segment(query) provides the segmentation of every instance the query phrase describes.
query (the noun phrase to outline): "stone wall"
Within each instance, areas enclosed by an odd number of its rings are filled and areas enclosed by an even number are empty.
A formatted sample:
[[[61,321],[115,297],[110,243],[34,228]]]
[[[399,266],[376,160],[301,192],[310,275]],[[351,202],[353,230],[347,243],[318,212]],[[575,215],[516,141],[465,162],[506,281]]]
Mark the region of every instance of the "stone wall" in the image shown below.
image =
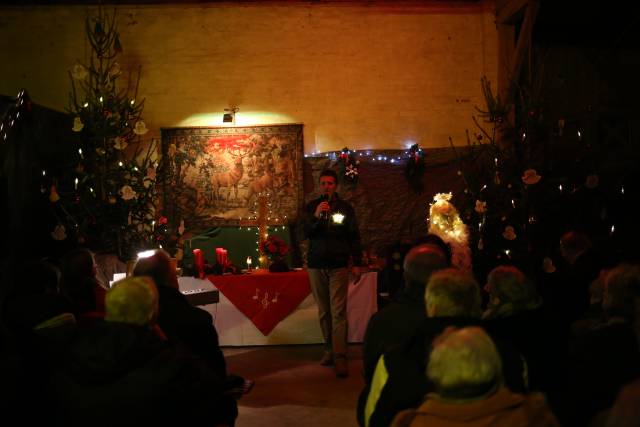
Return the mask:
[[[457,174],[458,169],[453,150],[447,148],[427,150],[426,163],[424,178],[424,190],[420,193],[412,192],[405,177],[406,158],[401,157],[401,161],[393,163],[375,160],[371,157],[364,157],[360,160],[358,181],[355,185],[341,180],[337,191],[341,197],[351,203],[356,211],[364,249],[375,254],[384,254],[386,248],[397,243],[409,243],[427,234],[427,218],[430,204],[435,193],[450,192],[454,194],[454,203],[464,189],[464,184]],[[314,157],[305,159],[305,203],[319,195],[319,189],[317,185],[320,172],[327,167],[339,171],[339,159],[333,160],[328,157]],[[380,154],[402,156],[404,152],[388,152]]]

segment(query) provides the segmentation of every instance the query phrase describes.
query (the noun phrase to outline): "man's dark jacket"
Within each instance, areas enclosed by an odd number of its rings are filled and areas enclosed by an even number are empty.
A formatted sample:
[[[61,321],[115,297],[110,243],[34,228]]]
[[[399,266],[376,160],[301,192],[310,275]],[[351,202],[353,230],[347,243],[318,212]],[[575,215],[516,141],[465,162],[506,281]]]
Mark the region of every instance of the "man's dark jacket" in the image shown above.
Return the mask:
[[[305,238],[310,240],[307,260],[308,268],[329,269],[347,267],[351,257],[355,265],[360,265],[362,256],[360,237],[354,209],[350,204],[339,198],[335,192],[330,203],[331,209],[326,219],[319,219],[315,217],[315,210],[320,203],[325,200],[322,196],[313,200],[306,205],[302,220],[302,230]],[[345,216],[341,224],[336,224],[331,218],[336,212]]]

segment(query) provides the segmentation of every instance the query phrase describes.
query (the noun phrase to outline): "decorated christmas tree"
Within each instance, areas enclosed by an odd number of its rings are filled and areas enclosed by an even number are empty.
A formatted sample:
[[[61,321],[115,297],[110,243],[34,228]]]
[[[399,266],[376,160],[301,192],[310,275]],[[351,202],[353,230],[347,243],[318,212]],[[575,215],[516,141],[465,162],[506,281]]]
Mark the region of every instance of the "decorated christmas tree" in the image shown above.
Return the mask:
[[[91,50],[88,61],[78,61],[70,72],[71,88],[68,111],[72,116],[72,128],[76,136],[74,155],[65,169],[49,176],[43,170],[43,192],[48,192],[58,223],[51,235],[55,240],[74,239],[79,243],[98,250],[116,252],[123,260],[130,259],[141,249],[157,246],[169,234],[165,224],[156,224],[155,218],[156,142],[142,139],[148,130],[142,119],[144,100],[137,99],[140,72],[124,72],[118,61],[122,48],[117,27],[116,12],[108,14],[101,8],[86,20],[86,34]]]
[[[470,230],[474,259],[478,263],[484,263],[488,269],[491,264],[512,263],[522,264],[532,260],[533,247],[545,246],[541,233],[553,233],[554,228],[562,225],[551,224],[552,212],[559,204],[567,177],[555,168],[550,145],[553,130],[544,114],[539,91],[535,87],[519,88],[517,102],[507,104],[493,94],[489,83],[484,77],[481,82],[487,109],[478,109],[479,117],[472,117],[477,128],[475,133],[467,132],[467,150],[457,150],[458,174],[463,180],[465,189],[459,200],[462,215]]]
[[[464,183],[464,193],[456,196],[456,204],[460,209],[463,220],[469,226],[474,262],[488,268],[495,264],[513,263],[530,270],[553,271],[553,258],[558,259],[557,253],[559,237],[564,230],[575,229],[585,232],[604,246],[611,244],[623,226],[628,228],[621,213],[627,204],[625,189],[629,174],[627,168],[611,166],[609,148],[600,143],[589,120],[553,116],[543,96],[542,83],[534,81],[527,86],[518,87],[516,99],[508,104],[493,94],[489,82],[482,78],[482,85],[487,109],[478,109],[479,115],[473,118],[476,126],[476,133],[467,133],[468,146],[463,150],[453,147],[457,154],[458,172]]]

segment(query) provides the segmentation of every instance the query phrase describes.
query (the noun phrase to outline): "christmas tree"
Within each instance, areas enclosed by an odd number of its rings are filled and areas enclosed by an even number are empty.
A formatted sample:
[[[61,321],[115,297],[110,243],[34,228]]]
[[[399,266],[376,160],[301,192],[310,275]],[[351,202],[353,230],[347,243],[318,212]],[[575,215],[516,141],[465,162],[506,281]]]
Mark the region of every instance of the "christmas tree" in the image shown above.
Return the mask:
[[[98,250],[115,252],[124,260],[133,258],[137,251],[154,246],[166,235],[166,224],[155,224],[156,168],[156,141],[144,141],[142,137],[148,131],[142,119],[144,100],[137,99],[140,71],[124,73],[117,61],[122,49],[117,27],[116,12],[109,14],[99,7],[96,14],[86,19],[86,35],[91,51],[88,61],[77,63],[69,73],[71,81],[70,101],[68,110],[73,120],[73,130],[77,136],[77,147],[68,167],[55,176],[46,177],[50,201],[53,205],[58,224],[52,235],[55,240],[76,239],[78,243]],[[126,74],[125,85],[120,84]]]
[[[471,232],[471,244],[474,250],[474,260],[478,263],[484,263],[486,268],[499,263],[515,263],[525,267],[525,263],[532,261],[533,248],[547,245],[542,241],[544,233],[553,233],[558,224],[552,224],[553,211],[560,201],[563,189],[562,185],[567,179],[555,167],[549,144],[551,140],[552,128],[545,119],[539,89],[519,87],[517,101],[510,104],[505,103],[493,94],[489,83],[484,77],[481,82],[486,104],[486,110],[478,109],[480,117],[473,117],[477,130],[472,136],[467,132],[467,150],[458,150],[451,144],[457,155],[458,163],[458,174],[463,180],[465,189],[460,201],[462,215]]]
[[[462,178],[465,190],[457,199],[463,219],[469,227],[475,264],[486,270],[497,264],[513,263],[529,271],[542,269],[547,272],[554,271],[553,258],[558,259],[557,253],[559,237],[565,230],[576,229],[587,233],[602,246],[607,246],[619,235],[622,228],[630,229],[628,222],[623,221],[627,204],[625,188],[630,175],[626,167],[611,167],[606,145],[594,144],[598,136],[587,132],[590,122],[550,115],[543,96],[542,82],[533,80],[528,86],[518,87],[516,99],[508,104],[493,94],[489,82],[483,78],[482,83],[486,106],[474,120],[477,131],[472,135],[467,131],[467,150],[460,150],[452,145],[458,159],[458,175]]]

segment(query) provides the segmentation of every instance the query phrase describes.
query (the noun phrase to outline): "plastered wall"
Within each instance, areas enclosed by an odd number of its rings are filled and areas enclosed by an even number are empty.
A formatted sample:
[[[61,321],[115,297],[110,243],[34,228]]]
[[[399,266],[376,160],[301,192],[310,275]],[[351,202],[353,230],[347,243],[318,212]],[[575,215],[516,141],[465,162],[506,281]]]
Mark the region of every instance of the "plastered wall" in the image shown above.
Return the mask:
[[[458,146],[466,144],[464,135],[477,106],[484,106],[479,80],[484,74],[496,85],[498,43],[491,1],[479,2],[453,2],[453,6],[430,2],[400,7],[391,2],[305,3],[268,2],[245,5],[234,4],[118,6],[118,23],[124,50],[120,62],[123,69],[142,69],[138,99],[146,98],[144,117],[152,136],[159,136],[161,127],[194,126],[221,126],[223,108],[238,105],[237,124],[304,123],[305,152],[338,150],[346,146],[352,149],[399,149],[416,142],[425,147],[445,147],[450,136]],[[77,59],[85,59],[89,52],[84,32],[84,20],[90,9],[82,5],[64,6],[0,7],[0,94],[15,95],[20,88],[26,88],[36,103],[62,111],[67,105],[70,86],[67,72]]]

